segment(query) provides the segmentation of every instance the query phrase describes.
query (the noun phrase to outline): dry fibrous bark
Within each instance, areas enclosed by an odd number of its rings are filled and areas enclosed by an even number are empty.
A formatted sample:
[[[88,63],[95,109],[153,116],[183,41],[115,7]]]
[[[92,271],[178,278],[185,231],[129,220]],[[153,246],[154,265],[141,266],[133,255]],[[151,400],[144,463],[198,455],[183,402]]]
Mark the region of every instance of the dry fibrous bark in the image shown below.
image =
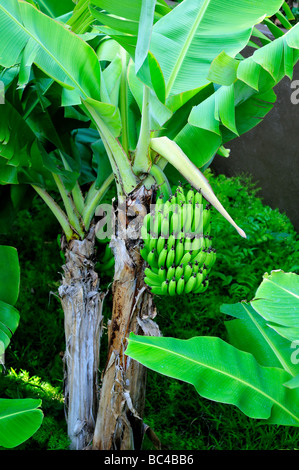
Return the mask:
[[[100,292],[98,276],[94,269],[95,233],[95,227],[93,223],[85,240],[72,240],[67,244],[64,240],[63,247],[66,261],[63,267],[64,274],[59,291],[65,318],[65,331],[66,349],[64,357],[65,373],[65,404],[68,432],[71,441],[70,449],[77,450],[84,449],[92,440],[95,424],[98,401],[98,376],[100,341],[102,333],[102,307],[105,294]]]
[[[152,195],[152,190],[148,191],[142,187],[133,192],[126,202],[126,211],[121,212],[120,207],[118,209],[118,226],[116,230],[116,236],[112,237],[111,244],[115,258],[115,273],[112,291],[113,295],[113,308],[111,320],[108,329],[108,353],[106,366],[103,372],[99,406],[93,444],[93,450],[125,450],[140,449],[146,427],[143,422],[146,381],[146,369],[140,364],[125,355],[127,343],[126,339],[130,332],[141,335],[160,335],[159,328],[153,320],[157,314],[151,295],[143,281],[145,264],[140,255],[140,239],[121,238],[121,226],[128,228],[128,209],[137,214],[142,206],[148,210]]]

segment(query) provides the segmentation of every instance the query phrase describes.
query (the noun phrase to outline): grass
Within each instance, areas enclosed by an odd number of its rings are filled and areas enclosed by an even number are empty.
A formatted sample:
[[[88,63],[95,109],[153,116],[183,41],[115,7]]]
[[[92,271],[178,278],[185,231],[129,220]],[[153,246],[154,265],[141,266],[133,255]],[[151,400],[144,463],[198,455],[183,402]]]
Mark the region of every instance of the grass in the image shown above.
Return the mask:
[[[0,378],[0,396],[5,397],[31,396],[42,398],[45,418],[40,430],[19,449],[56,449],[67,448],[62,396],[62,386],[63,370],[61,357],[64,349],[63,313],[56,293],[60,282],[62,261],[57,242],[58,226],[54,218],[36,197],[30,209],[19,213],[16,219],[13,233],[0,236],[0,243],[14,246],[18,249],[21,267],[21,290],[17,306],[21,315],[20,324],[6,353],[6,364],[9,372]],[[221,303],[234,303],[244,299],[251,300],[265,273],[277,268],[299,273],[299,238],[287,216],[264,205],[250,179],[244,176],[228,179],[223,176],[214,177],[208,172],[208,177],[218,197],[238,224],[246,231],[248,239],[244,239],[213,209],[213,243],[217,250],[217,260],[212,272],[209,290],[203,295],[189,295],[178,299],[155,297],[158,312],[157,321],[164,336],[172,336],[183,339],[201,335],[218,336],[226,341],[225,316],[219,312]],[[192,386],[148,371],[148,378],[145,414],[145,421],[155,432],[161,441],[164,448],[171,450],[266,450],[298,448],[297,428],[264,425],[259,421],[248,418],[235,407],[210,401],[200,397]],[[105,319],[109,318],[111,307],[111,295],[105,299]],[[152,449],[152,444],[147,437],[144,442],[144,449]],[[100,282],[106,287],[111,281],[111,277],[107,276]],[[102,343],[105,349],[107,343],[105,337]]]

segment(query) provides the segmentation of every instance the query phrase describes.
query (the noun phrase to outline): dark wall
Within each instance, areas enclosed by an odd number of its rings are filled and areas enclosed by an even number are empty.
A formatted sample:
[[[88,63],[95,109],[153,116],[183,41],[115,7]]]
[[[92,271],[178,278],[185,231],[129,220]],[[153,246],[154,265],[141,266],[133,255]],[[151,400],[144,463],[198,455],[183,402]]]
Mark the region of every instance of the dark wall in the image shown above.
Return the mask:
[[[250,173],[261,189],[260,195],[266,204],[281,211],[286,213],[291,220],[297,231],[299,231],[299,141],[299,104],[292,104],[291,95],[296,90],[291,88],[291,82],[289,78],[284,78],[275,88],[277,100],[273,108],[260,124],[246,134],[226,144],[226,147],[231,149],[230,157],[226,158],[216,156],[211,167],[218,173],[222,173],[228,176],[232,176],[242,173]],[[299,80],[299,63],[297,63],[294,72],[293,80]],[[299,98],[299,94],[297,91],[297,102]]]

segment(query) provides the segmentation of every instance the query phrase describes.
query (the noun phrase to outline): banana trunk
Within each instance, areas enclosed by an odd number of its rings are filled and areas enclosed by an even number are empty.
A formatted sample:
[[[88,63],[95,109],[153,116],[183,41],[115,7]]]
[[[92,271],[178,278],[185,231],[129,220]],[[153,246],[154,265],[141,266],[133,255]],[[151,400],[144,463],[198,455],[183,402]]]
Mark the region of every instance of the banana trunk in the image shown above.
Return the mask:
[[[151,296],[144,283],[144,274],[145,262],[140,255],[140,240],[124,239],[116,236],[112,238],[111,245],[114,252],[115,262],[115,271],[113,287],[113,306],[112,317],[108,327],[108,353],[106,366],[103,372],[98,413],[93,442],[93,450],[136,450],[141,448],[144,432],[146,428],[142,420],[145,400],[146,376],[146,370],[142,365],[126,356],[127,339],[130,333],[160,336],[159,328],[153,320],[156,312]],[[141,204],[149,206],[151,194],[142,187],[133,193],[127,203],[132,214],[133,207],[139,208]],[[119,226],[126,227],[126,214],[121,214],[118,209],[118,235],[122,231]]]
[[[67,244],[64,240],[62,247],[65,253],[66,262],[63,267],[64,273],[59,292],[64,312],[66,349],[64,357],[65,375],[65,384],[64,389],[67,425],[71,450],[82,450],[91,443],[95,425],[98,400],[98,375],[100,340],[102,333],[102,307],[105,294],[99,292],[99,280],[94,268],[93,260],[94,256],[95,226],[92,226],[84,241],[72,240]]]

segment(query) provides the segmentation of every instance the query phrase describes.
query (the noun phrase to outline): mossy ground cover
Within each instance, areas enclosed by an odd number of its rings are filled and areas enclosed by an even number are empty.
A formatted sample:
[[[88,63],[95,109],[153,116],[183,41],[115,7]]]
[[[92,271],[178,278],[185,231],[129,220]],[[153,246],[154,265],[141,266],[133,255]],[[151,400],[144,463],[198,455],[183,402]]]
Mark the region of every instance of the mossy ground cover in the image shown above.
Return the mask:
[[[35,198],[30,209],[19,212],[15,221],[12,233],[0,236],[0,243],[15,246],[18,250],[21,267],[21,289],[17,306],[21,315],[20,324],[6,353],[6,371],[0,378],[0,397],[40,397],[43,401],[44,421],[39,431],[18,449],[62,449],[68,446],[63,409],[63,369],[62,356],[64,348],[63,314],[57,294],[63,261],[60,253],[57,237],[60,231],[55,219],[39,200]],[[220,312],[220,304],[225,303],[234,303],[244,299],[251,300],[264,274],[276,268],[299,273],[299,237],[286,215],[265,205],[258,196],[258,190],[248,177],[242,176],[229,179],[221,175],[217,177],[208,172],[208,177],[216,194],[238,225],[246,231],[247,239],[242,239],[226,221],[213,209],[213,245],[217,250],[217,261],[210,276],[211,280],[208,291],[203,295],[192,295],[181,296],[178,303],[177,298],[155,297],[158,312],[157,321],[164,336],[172,336],[183,339],[201,335],[217,336],[227,340],[224,322],[227,318]],[[297,429],[280,426],[267,426],[258,421],[248,418],[235,407],[212,402],[198,396],[192,386],[148,371],[148,378],[145,414],[145,422],[152,427],[166,449],[175,450],[239,450],[256,449],[260,450],[293,449],[298,447]],[[105,302],[105,317],[107,322],[111,309],[111,295],[107,294]],[[101,280],[102,288],[108,288],[112,277],[107,276]],[[102,342],[102,367],[105,359],[106,335]],[[152,449],[152,443],[146,438],[144,442],[144,449]]]

